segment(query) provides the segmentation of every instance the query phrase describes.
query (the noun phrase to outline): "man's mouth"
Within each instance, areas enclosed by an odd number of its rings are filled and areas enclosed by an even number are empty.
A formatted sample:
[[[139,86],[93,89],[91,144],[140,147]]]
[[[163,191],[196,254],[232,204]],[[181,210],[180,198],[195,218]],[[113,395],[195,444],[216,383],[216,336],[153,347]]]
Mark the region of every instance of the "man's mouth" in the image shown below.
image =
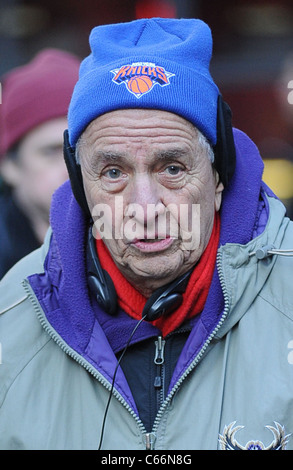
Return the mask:
[[[143,252],[158,252],[163,251],[170,247],[173,243],[174,239],[169,236],[168,236],[164,238],[138,239],[134,239],[131,243],[131,245]]]

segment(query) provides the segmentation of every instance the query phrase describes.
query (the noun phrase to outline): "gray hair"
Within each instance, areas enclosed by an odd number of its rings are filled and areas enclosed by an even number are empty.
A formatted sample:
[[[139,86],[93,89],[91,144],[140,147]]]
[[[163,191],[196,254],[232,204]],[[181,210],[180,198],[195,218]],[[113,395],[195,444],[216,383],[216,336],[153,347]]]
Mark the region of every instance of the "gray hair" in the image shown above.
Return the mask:
[[[84,146],[85,143],[83,137],[83,133],[78,139],[76,144],[75,155],[75,159],[77,164],[81,164],[80,163],[81,147]]]
[[[206,153],[208,157],[212,164],[214,163],[215,158],[213,149],[207,138],[197,129],[198,131],[198,141],[201,146]]]

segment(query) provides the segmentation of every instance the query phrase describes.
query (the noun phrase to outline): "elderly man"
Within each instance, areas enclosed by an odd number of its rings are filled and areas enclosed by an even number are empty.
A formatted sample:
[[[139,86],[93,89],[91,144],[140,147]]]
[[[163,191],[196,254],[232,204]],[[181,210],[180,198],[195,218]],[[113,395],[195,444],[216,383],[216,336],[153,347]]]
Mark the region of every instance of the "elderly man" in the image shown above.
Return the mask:
[[[70,178],[55,194],[51,210],[51,227],[43,247],[13,268],[1,283],[0,326],[2,353],[0,400],[0,448],[11,449],[293,449],[293,419],[290,410],[293,382],[290,348],[293,340],[291,279],[292,261],[289,256],[293,247],[293,229],[282,204],[262,182],[263,165],[257,149],[245,134],[231,127],[230,113],[209,73],[212,42],[209,26],[199,20],[157,19],[96,27],[90,37],[91,53],[83,62],[70,104],[64,150]]]

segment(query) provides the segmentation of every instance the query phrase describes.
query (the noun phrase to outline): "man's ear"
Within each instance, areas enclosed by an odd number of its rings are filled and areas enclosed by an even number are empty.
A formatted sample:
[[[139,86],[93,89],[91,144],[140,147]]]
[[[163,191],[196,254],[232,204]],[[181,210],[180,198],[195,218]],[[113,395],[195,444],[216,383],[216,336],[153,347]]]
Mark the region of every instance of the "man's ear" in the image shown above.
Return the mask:
[[[219,211],[220,207],[221,207],[222,197],[222,193],[224,189],[224,186],[220,179],[218,172],[214,169],[215,185],[215,211]]]
[[[0,166],[0,171],[2,178],[6,184],[7,184],[12,187],[14,187],[18,186],[20,181],[23,176],[22,175],[21,169],[17,160],[5,157],[1,163]]]

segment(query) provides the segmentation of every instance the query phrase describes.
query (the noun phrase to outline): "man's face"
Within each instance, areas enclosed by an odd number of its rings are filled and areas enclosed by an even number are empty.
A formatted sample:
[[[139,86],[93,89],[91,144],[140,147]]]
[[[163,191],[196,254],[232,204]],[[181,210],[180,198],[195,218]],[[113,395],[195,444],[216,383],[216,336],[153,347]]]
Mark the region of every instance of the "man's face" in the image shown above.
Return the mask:
[[[186,272],[197,263],[209,240],[213,225],[215,210],[219,210],[223,186],[218,181],[218,176],[213,169],[206,150],[198,139],[198,132],[192,124],[175,114],[157,110],[118,110],[103,115],[92,122],[83,134],[79,148],[81,166],[85,191],[89,207],[101,235],[107,233],[104,241],[121,273],[139,290],[147,296],[154,290]]]

